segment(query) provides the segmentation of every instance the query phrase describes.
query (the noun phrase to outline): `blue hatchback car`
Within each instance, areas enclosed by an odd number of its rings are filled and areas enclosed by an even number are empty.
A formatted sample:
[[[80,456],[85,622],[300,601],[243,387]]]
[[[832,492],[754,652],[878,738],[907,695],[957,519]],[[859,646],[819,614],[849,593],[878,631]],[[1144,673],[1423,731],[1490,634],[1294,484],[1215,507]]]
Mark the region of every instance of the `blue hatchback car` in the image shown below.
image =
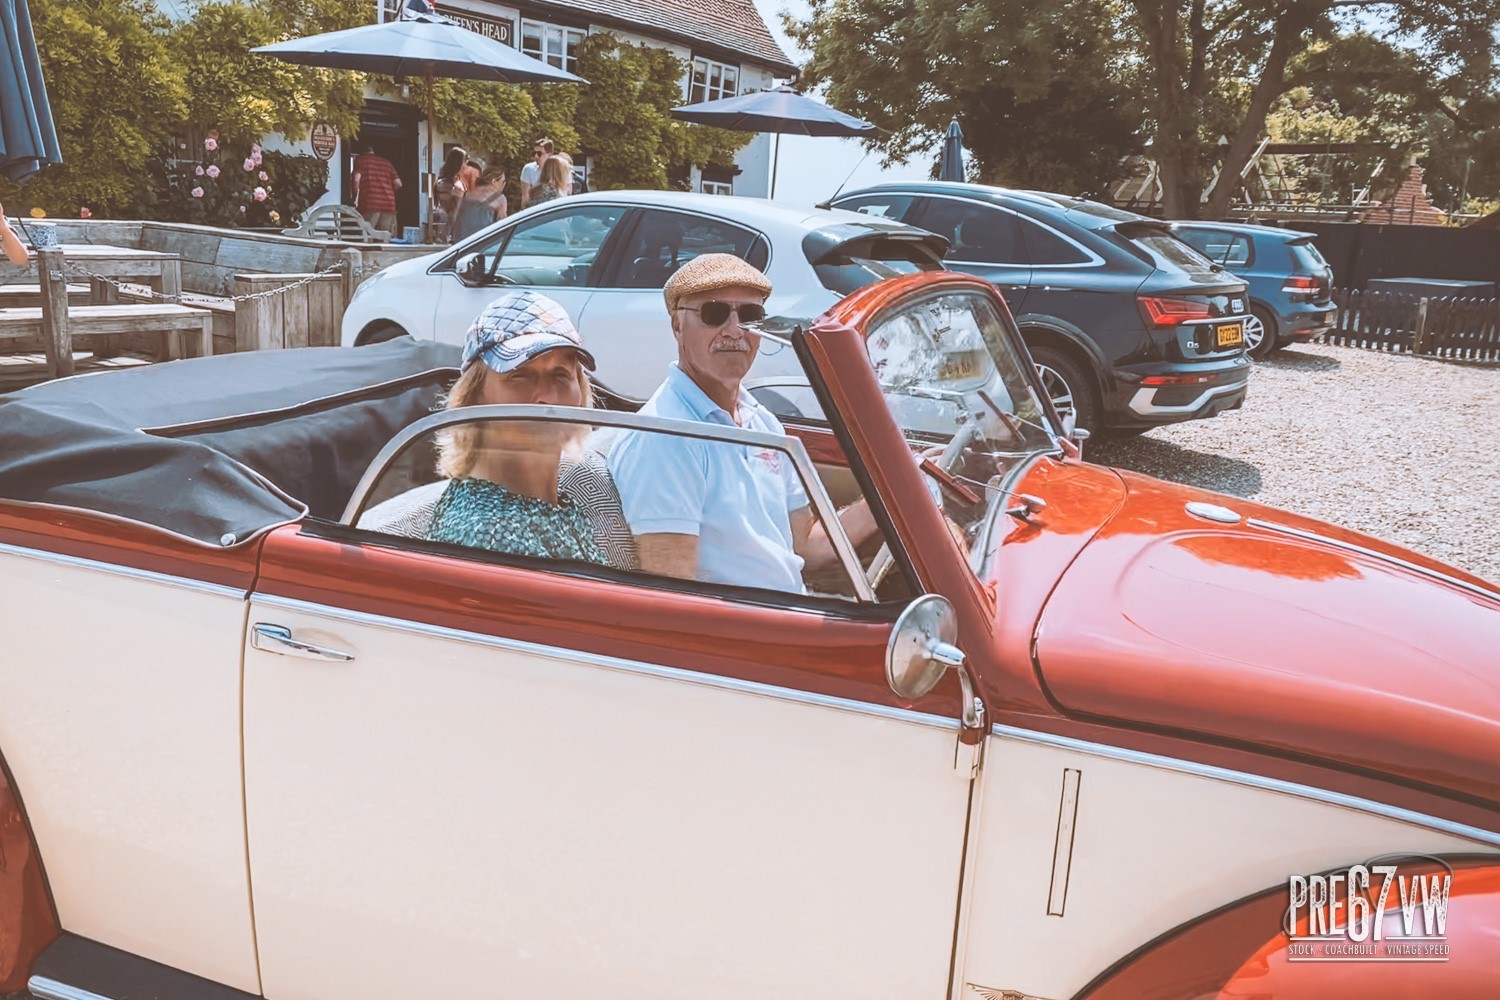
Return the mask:
[[[1331,294],[1333,277],[1331,268],[1313,243],[1316,234],[1257,225],[1210,222],[1173,222],[1173,233],[1210,259],[1248,282],[1252,318],[1244,328],[1247,354],[1258,359],[1293,342],[1309,340],[1331,328],[1336,313]]]

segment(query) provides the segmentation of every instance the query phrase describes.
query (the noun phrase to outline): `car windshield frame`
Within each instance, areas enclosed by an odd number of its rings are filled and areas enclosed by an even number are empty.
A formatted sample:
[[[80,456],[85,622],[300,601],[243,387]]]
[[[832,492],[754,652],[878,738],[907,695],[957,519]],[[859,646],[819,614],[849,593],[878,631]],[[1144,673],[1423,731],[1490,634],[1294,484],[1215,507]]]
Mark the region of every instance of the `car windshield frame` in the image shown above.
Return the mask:
[[[969,286],[940,285],[893,301],[856,323],[888,411],[926,475],[930,493],[954,528],[964,534],[962,545],[972,571],[979,575],[987,558],[994,521],[1017,480],[1040,458],[1062,456],[1063,424],[1046,393],[1013,320],[992,289]],[[915,359],[896,374],[869,345],[884,327],[944,299],[963,299],[973,324],[948,343],[942,358]],[[818,427],[831,427],[808,378],[784,376],[746,381],[744,388],[784,421]],[[911,377],[932,364],[953,365],[956,360],[972,359],[976,335],[990,364],[987,370],[960,372],[946,385],[927,385]],[[952,333],[955,325],[927,327],[925,331],[909,323],[904,335],[912,337]]]

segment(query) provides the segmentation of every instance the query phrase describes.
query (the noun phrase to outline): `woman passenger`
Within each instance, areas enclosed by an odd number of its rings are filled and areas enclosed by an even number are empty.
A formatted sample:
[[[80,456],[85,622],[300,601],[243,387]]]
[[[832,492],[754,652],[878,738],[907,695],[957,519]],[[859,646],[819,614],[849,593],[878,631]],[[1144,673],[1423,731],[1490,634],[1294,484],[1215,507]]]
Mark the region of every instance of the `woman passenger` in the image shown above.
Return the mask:
[[[580,425],[537,421],[502,420],[471,423],[450,429],[439,442],[439,471],[450,480],[437,503],[427,534],[428,539],[512,554],[610,564],[583,510],[559,484],[559,470],[565,455],[589,429]],[[466,337],[461,376],[447,397],[447,408],[489,404],[540,404],[591,407],[593,394],[586,370],[596,366],[566,313],[553,299],[531,291],[512,291],[497,298],[473,322]]]

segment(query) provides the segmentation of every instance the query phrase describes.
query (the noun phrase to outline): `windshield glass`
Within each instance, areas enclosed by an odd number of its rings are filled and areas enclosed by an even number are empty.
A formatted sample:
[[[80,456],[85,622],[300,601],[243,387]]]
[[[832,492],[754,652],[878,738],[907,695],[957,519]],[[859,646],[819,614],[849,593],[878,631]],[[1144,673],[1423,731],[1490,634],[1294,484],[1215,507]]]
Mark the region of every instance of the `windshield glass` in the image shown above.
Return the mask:
[[[941,292],[898,307],[881,316],[868,332],[867,348],[888,405],[914,451],[923,457],[935,498],[941,494],[944,512],[970,550],[992,501],[1010,473],[1036,453],[1057,449],[1047,418],[1032,383],[1029,361],[1014,350],[1001,315],[987,296],[977,291]]]

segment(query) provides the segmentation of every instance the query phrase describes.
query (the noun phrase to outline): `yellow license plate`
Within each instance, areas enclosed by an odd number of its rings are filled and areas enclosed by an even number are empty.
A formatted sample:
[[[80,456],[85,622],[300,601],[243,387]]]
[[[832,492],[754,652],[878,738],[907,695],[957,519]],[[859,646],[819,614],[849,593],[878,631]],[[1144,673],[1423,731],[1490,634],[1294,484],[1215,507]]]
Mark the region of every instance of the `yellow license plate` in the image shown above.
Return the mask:
[[[1216,343],[1219,348],[1238,346],[1243,342],[1243,323],[1238,323],[1217,325],[1216,330]]]

